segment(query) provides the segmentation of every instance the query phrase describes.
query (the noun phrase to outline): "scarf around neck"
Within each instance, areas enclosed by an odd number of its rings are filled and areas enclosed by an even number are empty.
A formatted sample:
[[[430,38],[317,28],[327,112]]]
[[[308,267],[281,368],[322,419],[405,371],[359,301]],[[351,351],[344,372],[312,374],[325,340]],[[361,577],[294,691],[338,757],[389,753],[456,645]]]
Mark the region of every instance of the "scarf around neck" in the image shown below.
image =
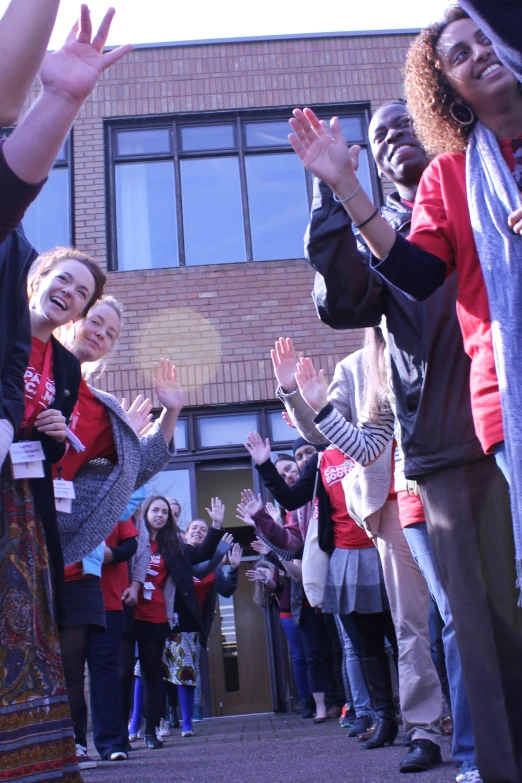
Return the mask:
[[[522,591],[522,428],[521,424],[522,406],[522,237],[514,234],[508,224],[508,216],[522,205],[520,192],[493,133],[478,121],[470,137],[466,153],[466,185],[469,210],[474,237],[488,296],[495,362],[500,391],[502,415],[510,479],[510,492],[516,560],[517,586]],[[519,594],[518,606],[522,606],[522,599]]]

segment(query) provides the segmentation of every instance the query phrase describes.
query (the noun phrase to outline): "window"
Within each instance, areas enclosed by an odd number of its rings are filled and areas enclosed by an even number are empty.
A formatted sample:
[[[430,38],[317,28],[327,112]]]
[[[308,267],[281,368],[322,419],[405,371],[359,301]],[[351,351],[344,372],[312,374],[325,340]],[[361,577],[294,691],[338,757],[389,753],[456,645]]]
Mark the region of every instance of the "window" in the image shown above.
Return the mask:
[[[252,431],[256,431],[258,427],[257,420],[257,416],[254,412],[244,414],[234,414],[219,416],[201,416],[197,421],[200,447],[205,448],[213,448],[234,445],[242,445],[248,433]]]
[[[303,258],[303,239],[311,201],[312,180],[287,142],[289,110],[280,117],[214,115],[213,121],[178,118],[153,125],[136,121],[131,128],[120,121],[108,126],[113,205],[111,221],[112,267],[125,270]],[[368,163],[365,110],[355,109],[340,116],[341,127],[348,141],[362,146],[359,162],[359,174],[364,189],[373,200],[375,184]],[[321,107],[319,115],[327,119],[340,108]]]
[[[282,411],[271,411],[267,414],[269,425],[270,439],[273,443],[293,441],[299,437],[298,431],[287,423],[283,417]]]
[[[30,242],[38,251],[42,252],[57,246],[69,246],[73,243],[72,230],[71,207],[70,138],[64,144],[49,175],[48,180],[38,197],[29,207],[23,220],[23,227]]]

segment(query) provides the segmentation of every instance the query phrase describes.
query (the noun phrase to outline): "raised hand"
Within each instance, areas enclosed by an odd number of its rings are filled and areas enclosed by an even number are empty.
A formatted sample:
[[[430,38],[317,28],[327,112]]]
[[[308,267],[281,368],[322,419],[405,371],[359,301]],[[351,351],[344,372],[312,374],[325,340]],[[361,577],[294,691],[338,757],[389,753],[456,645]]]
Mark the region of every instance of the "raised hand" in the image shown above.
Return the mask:
[[[286,410],[282,412],[282,417],[284,420],[291,428],[296,429],[296,426],[289,413]]]
[[[246,571],[246,576],[249,581],[259,581],[266,585],[270,580],[270,575],[267,569],[261,568],[259,569]]]
[[[514,234],[522,234],[522,207],[520,207],[508,216],[508,224]]]
[[[152,423],[152,403],[150,398],[145,398],[140,394],[135,399],[130,406],[126,400],[122,399],[121,405],[126,414],[131,426],[138,436],[142,436],[149,430]]]
[[[263,508],[263,503],[260,493],[257,498],[250,489],[244,489],[241,494],[241,502],[238,504],[236,517],[249,526],[255,527],[255,523],[252,516]]]
[[[271,552],[270,548],[257,537],[256,540],[252,542],[251,546],[254,551],[261,555],[265,556]]]
[[[307,404],[318,414],[328,403],[328,386],[322,369],[317,373],[311,359],[303,357],[299,362],[296,374],[296,379],[301,395]]]
[[[349,148],[345,140],[337,117],[332,118],[330,125],[331,134],[325,121],[320,121],[312,110],[307,107],[303,110],[296,108],[293,112],[293,118],[288,120],[293,132],[288,137],[293,149],[297,153],[306,169],[323,181],[335,190],[341,181],[353,182],[354,190],[359,183],[354,173],[357,169],[360,146],[356,145]]]
[[[205,508],[210,517],[212,521],[212,527],[219,529],[221,529],[224,520],[225,512],[225,507],[220,498],[216,497],[211,499],[211,508]]]
[[[66,437],[66,420],[62,413],[55,409],[50,408],[41,412],[35,419],[35,427],[39,432],[44,433],[58,442],[63,442]]]
[[[92,40],[92,26],[89,9],[86,4],[82,4],[79,22],[74,25],[63,47],[57,51],[49,54],[44,58],[39,74],[44,90],[66,98],[79,106],[88,97],[96,85],[101,74],[133,49],[132,45],[121,46],[108,52],[103,52],[115,12],[112,7],[108,10],[95,37]]]
[[[275,342],[275,348],[271,350],[271,357],[277,381],[284,391],[288,393],[297,390],[297,385],[295,379],[296,366],[299,358],[294,348],[292,339],[281,337]]]
[[[250,454],[255,463],[259,465],[265,463],[270,459],[271,447],[268,437],[264,442],[257,432],[247,434],[247,439],[244,445]]]
[[[232,569],[237,569],[239,566],[243,555],[243,551],[241,547],[238,543],[235,543],[232,548],[228,553],[228,558],[230,565]]]
[[[233,536],[229,533],[225,533],[220,541],[232,546],[234,542]]]
[[[156,394],[160,402],[167,410],[178,412],[183,408],[183,391],[179,379],[178,369],[174,366],[170,360],[161,359],[160,364],[154,363],[154,381]]]

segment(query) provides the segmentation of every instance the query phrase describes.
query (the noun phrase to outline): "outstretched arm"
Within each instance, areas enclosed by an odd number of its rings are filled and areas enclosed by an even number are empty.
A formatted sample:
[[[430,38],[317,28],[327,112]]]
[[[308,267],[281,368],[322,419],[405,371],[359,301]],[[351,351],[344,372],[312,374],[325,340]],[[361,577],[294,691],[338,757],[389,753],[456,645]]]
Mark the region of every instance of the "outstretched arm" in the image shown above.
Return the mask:
[[[115,10],[109,9],[96,35],[93,39],[89,8],[82,4],[80,21],[73,28],[63,47],[59,50],[46,56],[39,73],[42,84],[42,93],[20,124],[5,142],[3,149],[6,162],[13,172],[26,183],[38,183],[45,179],[53,165],[70,128],[82,105],[95,87],[102,73],[134,48],[128,45],[103,53]]]
[[[0,126],[5,127],[12,125],[17,121],[32,84],[36,76],[46,51],[56,18],[60,0],[12,0],[0,21]]]

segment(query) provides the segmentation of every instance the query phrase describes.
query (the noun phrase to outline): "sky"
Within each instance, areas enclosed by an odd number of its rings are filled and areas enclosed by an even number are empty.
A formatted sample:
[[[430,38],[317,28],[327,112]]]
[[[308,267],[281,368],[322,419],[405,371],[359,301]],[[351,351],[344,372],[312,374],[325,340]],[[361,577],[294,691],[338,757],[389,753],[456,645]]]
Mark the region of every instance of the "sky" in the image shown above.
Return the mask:
[[[363,0],[356,3],[345,0],[331,0],[327,3],[316,0],[263,0],[258,4],[246,0],[128,0],[113,0],[112,4],[117,10],[108,44],[113,45],[127,43],[148,43],[305,33],[418,28],[441,18],[449,0],[432,0],[428,3],[417,0]],[[80,5],[76,0],[61,0],[59,15],[51,43],[53,49],[60,46],[75,21]],[[94,23],[99,22],[111,0],[90,0],[89,4]],[[0,15],[5,11],[9,0],[0,0]]]

